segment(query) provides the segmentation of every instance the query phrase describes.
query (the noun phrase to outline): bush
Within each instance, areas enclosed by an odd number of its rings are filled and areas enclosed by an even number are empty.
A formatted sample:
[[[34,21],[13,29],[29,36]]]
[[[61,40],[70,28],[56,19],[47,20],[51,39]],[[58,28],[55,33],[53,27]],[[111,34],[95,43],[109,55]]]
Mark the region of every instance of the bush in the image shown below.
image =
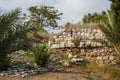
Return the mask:
[[[75,47],[78,47],[80,44],[80,39],[78,38],[76,38],[71,41],[74,43]]]
[[[90,63],[86,60],[81,61],[75,62],[75,65],[82,67],[84,67],[88,65]]]
[[[0,54],[0,71],[3,70],[4,70],[8,67],[10,59],[8,58],[6,54]]]
[[[45,44],[37,44],[39,45],[35,45],[33,49],[33,59],[36,64],[42,66],[43,67],[47,66],[49,60],[50,54],[50,50],[47,49]]]

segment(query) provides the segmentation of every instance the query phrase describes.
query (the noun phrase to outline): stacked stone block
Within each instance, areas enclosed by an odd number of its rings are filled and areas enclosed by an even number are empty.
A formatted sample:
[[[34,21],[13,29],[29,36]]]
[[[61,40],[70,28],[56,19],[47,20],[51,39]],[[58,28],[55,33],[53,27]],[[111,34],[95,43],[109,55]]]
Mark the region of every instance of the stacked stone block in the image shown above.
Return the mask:
[[[108,41],[105,39],[105,35],[98,29],[94,29],[86,28],[88,29],[83,29],[77,28],[79,29],[66,30],[68,31],[64,30],[60,33],[59,34],[54,36],[49,42],[48,45],[50,48],[61,49],[66,49],[66,48],[70,50],[64,50],[63,53],[69,53],[65,51],[71,51],[70,54],[73,53],[73,55],[77,55],[78,56],[86,59],[93,62],[100,63],[105,63],[116,64],[117,58],[117,56],[114,49],[113,48],[110,44],[110,42],[108,46],[106,46],[100,43],[95,41],[96,40],[103,40]],[[71,41],[76,38],[80,39],[80,43],[78,47],[76,47],[74,43]],[[74,48],[79,49],[79,51],[77,50],[73,50]]]

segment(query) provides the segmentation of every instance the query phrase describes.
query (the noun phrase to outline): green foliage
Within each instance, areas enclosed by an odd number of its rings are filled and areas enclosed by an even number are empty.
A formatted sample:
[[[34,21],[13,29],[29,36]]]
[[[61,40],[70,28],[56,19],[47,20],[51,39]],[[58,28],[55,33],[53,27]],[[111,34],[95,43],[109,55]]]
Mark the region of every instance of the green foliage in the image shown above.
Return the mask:
[[[111,9],[113,21],[111,22],[113,22],[115,26],[119,26],[120,24],[120,1],[118,0],[108,0],[112,2],[111,5]]]
[[[18,9],[15,10],[7,14],[2,14],[0,17],[0,26],[1,24],[0,29],[0,51],[6,54],[7,53],[13,52],[20,49],[28,49],[30,46],[29,41],[26,37],[26,33],[27,33],[34,30],[35,29],[31,26],[27,26],[29,25],[26,23],[19,24],[18,21],[20,18],[20,10]]]
[[[100,28],[103,33],[104,33],[106,37],[111,43],[115,49],[118,55],[119,53],[120,55],[120,25],[119,27],[120,23],[120,18],[119,20],[120,15],[119,10],[120,12],[120,8],[118,9],[119,6],[116,4],[119,4],[119,2],[112,0],[113,2],[111,5],[111,11],[108,12],[107,17],[108,15],[108,20],[107,21],[103,21],[101,25],[100,23]],[[116,9],[117,7],[117,11]]]
[[[47,66],[49,60],[50,54],[51,53],[49,49],[48,51],[45,44],[37,44],[39,45],[35,45],[33,49],[33,59],[36,64],[42,66],[43,67]]]
[[[6,69],[8,67],[10,59],[8,58],[6,54],[0,54],[0,71]]]
[[[97,23],[102,20],[107,20],[107,17],[106,12],[103,11],[102,13],[96,13],[96,12],[92,14],[88,13],[89,14],[85,15],[84,16],[82,19],[83,24],[90,23]]]
[[[30,23],[34,24],[34,26],[36,26],[41,29],[44,30],[46,30],[42,27],[46,27],[50,26],[54,28],[58,27],[57,20],[61,19],[60,18],[59,16],[63,14],[62,13],[58,13],[58,10],[55,10],[54,7],[49,6],[45,6],[43,5],[39,7],[37,6],[33,6],[28,9],[30,12],[29,19],[30,17]]]
[[[7,54],[11,53],[12,52],[16,51],[20,49],[22,49],[26,50],[30,48],[31,44],[28,42],[30,42],[26,37],[26,33],[27,33],[34,30],[34,29],[36,29],[29,25],[28,27],[28,23],[20,23],[19,21],[21,17],[20,16],[20,9],[15,9],[15,10],[8,13],[4,13],[0,15],[0,55],[1,55],[0,57],[2,61],[6,61],[3,63],[1,61],[0,65],[4,65],[4,63],[7,63],[8,59],[7,61]],[[7,64],[5,64],[6,67]]]
[[[82,67],[84,67],[88,65],[90,63],[86,60],[82,60],[84,61],[75,62],[75,65]]]
[[[78,38],[73,39],[72,41],[77,48],[80,44],[80,39]]]
[[[32,65],[28,65],[28,64],[24,66],[24,69],[30,69],[34,68],[34,65],[30,64]]]

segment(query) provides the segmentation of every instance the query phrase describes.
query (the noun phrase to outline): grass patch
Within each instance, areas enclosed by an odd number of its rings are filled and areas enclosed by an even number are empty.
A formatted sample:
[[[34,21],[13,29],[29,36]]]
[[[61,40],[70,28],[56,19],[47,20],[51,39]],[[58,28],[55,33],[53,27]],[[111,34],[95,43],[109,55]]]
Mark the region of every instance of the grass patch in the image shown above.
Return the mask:
[[[87,60],[83,60],[81,61],[75,62],[75,65],[82,67],[86,67],[89,63]]]
[[[104,65],[100,65],[93,63],[90,64],[85,67],[84,68],[85,71],[88,72],[92,73],[93,72],[98,74],[104,78],[106,80],[119,80],[120,76],[120,68],[113,66],[105,64]]]

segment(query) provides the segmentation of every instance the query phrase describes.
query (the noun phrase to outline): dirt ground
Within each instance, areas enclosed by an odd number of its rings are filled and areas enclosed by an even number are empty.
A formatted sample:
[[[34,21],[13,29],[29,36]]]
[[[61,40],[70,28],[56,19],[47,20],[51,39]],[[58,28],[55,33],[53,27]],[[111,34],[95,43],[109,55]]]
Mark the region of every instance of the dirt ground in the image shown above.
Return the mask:
[[[12,77],[14,78],[8,77],[0,77],[0,80],[104,80],[99,77],[92,74],[92,75],[89,73],[81,72],[81,69],[78,67],[74,67],[72,68],[68,68],[67,70],[60,72],[49,72],[42,74],[34,76],[33,76],[26,78]]]

